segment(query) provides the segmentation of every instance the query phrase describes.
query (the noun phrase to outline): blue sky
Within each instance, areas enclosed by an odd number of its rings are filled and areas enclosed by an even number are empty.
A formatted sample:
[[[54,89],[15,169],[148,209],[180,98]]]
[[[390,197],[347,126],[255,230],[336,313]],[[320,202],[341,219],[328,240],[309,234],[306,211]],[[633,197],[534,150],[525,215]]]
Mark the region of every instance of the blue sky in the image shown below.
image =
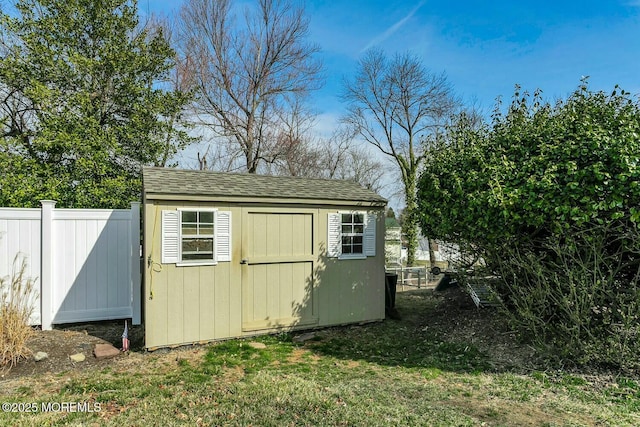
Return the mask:
[[[409,51],[421,58],[425,66],[435,73],[445,72],[457,93],[468,103],[474,103],[488,114],[493,108],[496,97],[502,96],[505,102],[509,102],[516,83],[532,93],[538,87],[549,100],[565,97],[577,87],[582,76],[590,76],[590,87],[595,90],[612,90],[615,84],[634,94],[640,93],[640,0],[600,0],[566,1],[530,0],[510,1],[386,0],[307,0],[305,4],[310,23],[310,40],[320,46],[322,59],[325,65],[326,85],[314,95],[314,104],[320,114],[321,122],[330,127],[344,110],[339,98],[343,78],[353,75],[357,60],[367,48],[378,46],[390,54]],[[140,0],[140,10],[171,15],[179,9],[181,1]]]

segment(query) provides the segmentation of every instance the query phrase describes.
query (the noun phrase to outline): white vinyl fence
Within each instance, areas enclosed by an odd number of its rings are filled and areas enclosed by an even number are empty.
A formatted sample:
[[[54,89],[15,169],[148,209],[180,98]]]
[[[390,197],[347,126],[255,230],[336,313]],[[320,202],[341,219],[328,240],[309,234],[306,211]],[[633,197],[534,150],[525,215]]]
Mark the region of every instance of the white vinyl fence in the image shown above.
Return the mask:
[[[42,325],[42,329],[51,329],[52,324],[56,324],[115,319],[132,318],[133,324],[141,324],[140,236],[140,204],[136,202],[127,210],[54,209],[55,201],[44,200],[40,209],[0,208],[0,277],[8,278],[19,265],[22,258],[26,259],[27,265],[26,276],[36,279],[36,293],[32,296],[35,310],[30,323]]]

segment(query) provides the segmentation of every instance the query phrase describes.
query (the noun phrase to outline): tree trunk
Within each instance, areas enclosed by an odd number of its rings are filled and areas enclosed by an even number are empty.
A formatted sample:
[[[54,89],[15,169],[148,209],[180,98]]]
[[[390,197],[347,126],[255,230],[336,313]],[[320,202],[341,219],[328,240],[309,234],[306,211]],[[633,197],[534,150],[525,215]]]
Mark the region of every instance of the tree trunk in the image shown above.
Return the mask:
[[[430,268],[433,268],[435,265],[435,243],[431,240],[433,239],[428,239],[428,247],[430,263]]]
[[[402,227],[402,231],[407,241],[407,266],[413,266],[415,262],[415,254],[418,244],[418,238],[417,219],[418,221],[416,198],[416,178],[417,170],[408,171],[405,183],[405,216]]]

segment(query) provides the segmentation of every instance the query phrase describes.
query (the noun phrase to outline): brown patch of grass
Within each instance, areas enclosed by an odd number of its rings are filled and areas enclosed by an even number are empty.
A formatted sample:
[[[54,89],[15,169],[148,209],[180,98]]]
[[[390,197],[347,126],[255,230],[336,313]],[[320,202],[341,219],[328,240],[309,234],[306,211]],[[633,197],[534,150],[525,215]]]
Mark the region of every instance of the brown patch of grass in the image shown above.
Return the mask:
[[[440,403],[455,408],[459,411],[491,425],[498,425],[528,427],[551,425],[569,425],[592,426],[601,425],[596,419],[583,414],[557,411],[549,408],[543,399],[533,402],[522,403],[518,402],[510,402],[506,405],[503,399],[492,399],[480,400],[476,398],[467,396],[456,396]]]
[[[243,366],[234,366],[236,367],[225,368],[222,375],[221,382],[226,383],[232,383],[240,381],[245,377],[245,372]]]
[[[175,360],[178,364],[182,359],[191,363],[199,363],[202,359],[206,352],[203,348],[199,347],[198,348],[185,350],[176,352],[177,354]]]
[[[355,360],[347,360],[345,361],[337,361],[336,360],[335,365],[340,367],[343,368],[352,369],[357,368],[361,366],[360,362]],[[375,366],[371,368],[375,370]]]
[[[296,363],[307,362],[311,360],[316,363],[319,359],[319,357],[313,354],[308,350],[301,348],[295,348],[292,352],[287,359],[287,363]]]

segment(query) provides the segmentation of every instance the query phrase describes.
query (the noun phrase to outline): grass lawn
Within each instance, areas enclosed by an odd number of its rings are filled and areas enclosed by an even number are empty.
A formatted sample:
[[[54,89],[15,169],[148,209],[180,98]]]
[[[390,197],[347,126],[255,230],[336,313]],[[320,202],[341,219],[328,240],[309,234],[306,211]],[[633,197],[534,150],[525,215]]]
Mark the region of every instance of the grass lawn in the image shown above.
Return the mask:
[[[0,425],[203,425],[281,426],[285,425],[372,426],[519,426],[640,425],[640,383],[639,379],[613,375],[537,370],[530,349],[516,345],[492,312],[479,310],[461,303],[460,295],[437,294],[429,289],[398,293],[396,305],[404,319],[317,331],[314,339],[298,345],[287,334],[151,353],[133,353],[119,358],[108,369],[65,373],[34,378],[0,391],[0,402],[36,403],[39,410],[34,413],[0,412]],[[42,412],[40,403],[82,402],[99,405],[99,412]]]

